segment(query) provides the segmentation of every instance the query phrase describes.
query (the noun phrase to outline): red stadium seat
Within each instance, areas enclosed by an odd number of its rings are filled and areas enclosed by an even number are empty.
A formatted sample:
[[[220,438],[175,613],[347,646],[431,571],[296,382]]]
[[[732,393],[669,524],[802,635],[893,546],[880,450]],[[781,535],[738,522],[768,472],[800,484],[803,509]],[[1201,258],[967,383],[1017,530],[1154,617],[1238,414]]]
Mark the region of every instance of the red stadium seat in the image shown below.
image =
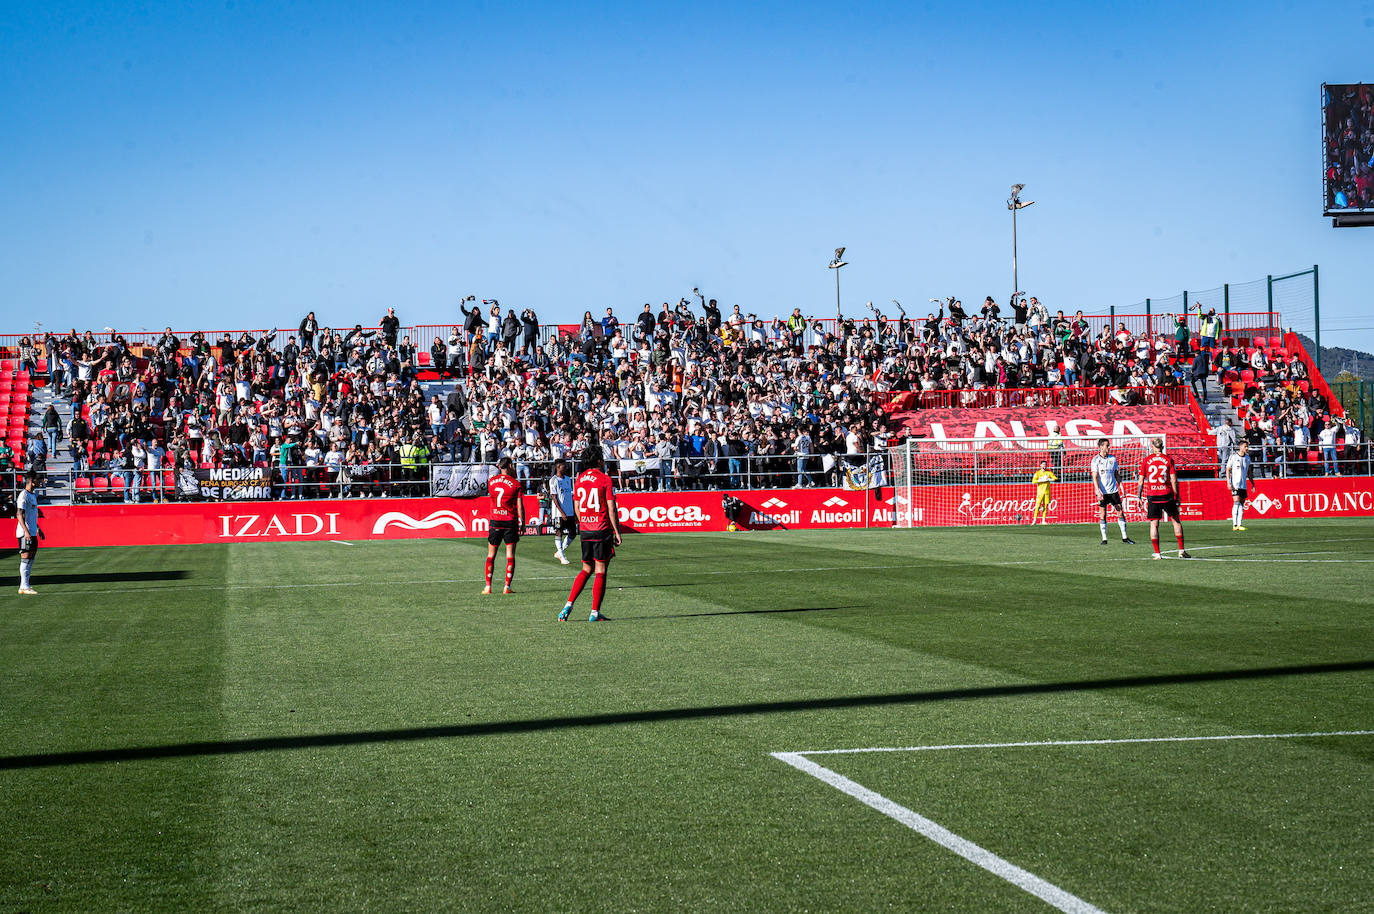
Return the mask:
[[[110,487],[110,482],[108,478],[103,476],[96,476],[91,479],[91,486],[93,494],[98,496],[107,492]]]
[[[125,484],[122,476],[117,475],[109,477],[109,485],[112,490],[119,490],[122,492],[125,488]]]
[[[7,358],[5,359],[0,359],[0,371],[6,372],[17,370],[17,360]]]
[[[1284,344],[1281,336],[1271,336],[1269,339],[1269,346],[1276,348],[1280,347]]]
[[[1309,381],[1305,379],[1298,380],[1298,389],[1304,394],[1310,393],[1311,387]]]
[[[431,356],[429,352],[425,351],[418,354],[417,362],[419,367],[427,367],[431,365]]]

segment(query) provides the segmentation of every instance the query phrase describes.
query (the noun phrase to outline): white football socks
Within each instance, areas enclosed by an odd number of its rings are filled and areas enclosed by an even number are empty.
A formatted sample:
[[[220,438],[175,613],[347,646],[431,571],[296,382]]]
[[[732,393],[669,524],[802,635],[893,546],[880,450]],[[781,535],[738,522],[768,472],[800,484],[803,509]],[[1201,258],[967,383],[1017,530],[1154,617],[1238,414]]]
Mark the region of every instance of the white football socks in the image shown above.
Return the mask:
[[[20,589],[30,589],[30,578],[33,559],[21,559],[20,566]]]

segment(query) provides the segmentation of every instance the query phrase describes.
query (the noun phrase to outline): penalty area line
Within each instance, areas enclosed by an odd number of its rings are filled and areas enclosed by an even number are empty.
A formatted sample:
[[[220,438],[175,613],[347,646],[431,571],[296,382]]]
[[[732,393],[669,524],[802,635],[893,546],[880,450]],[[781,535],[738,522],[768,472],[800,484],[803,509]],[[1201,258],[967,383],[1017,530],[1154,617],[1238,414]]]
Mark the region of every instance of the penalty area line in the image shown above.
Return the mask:
[[[1374,730],[1336,731],[1064,740],[953,744],[773,752],[771,756],[855,799],[1061,911],[1077,914],[1106,914],[1100,908],[953,832],[930,819],[812,760],[806,756],[1009,748],[1119,745],[1129,744],[1176,743],[1362,736],[1374,736]]]
[[[802,753],[774,752],[773,757],[829,785],[916,832],[974,864],[1040,899],[1058,910],[1072,914],[1106,914],[1101,909],[947,829],[930,819],[860,784],[808,759]]]

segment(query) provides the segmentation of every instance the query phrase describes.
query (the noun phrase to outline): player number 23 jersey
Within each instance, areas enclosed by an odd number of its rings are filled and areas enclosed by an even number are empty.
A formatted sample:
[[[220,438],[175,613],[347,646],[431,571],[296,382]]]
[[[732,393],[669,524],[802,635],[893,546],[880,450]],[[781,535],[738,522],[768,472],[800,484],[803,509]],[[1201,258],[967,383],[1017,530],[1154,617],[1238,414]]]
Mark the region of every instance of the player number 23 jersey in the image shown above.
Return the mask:
[[[1170,481],[1171,477],[1176,471],[1173,459],[1166,455],[1154,454],[1145,458],[1141,465],[1140,474],[1143,494],[1149,497],[1161,497],[1175,494]]]
[[[611,478],[600,470],[590,469],[581,473],[577,478],[575,486],[575,498],[579,527],[584,537],[589,533],[593,534],[610,530],[609,503],[613,493],[613,484]]]

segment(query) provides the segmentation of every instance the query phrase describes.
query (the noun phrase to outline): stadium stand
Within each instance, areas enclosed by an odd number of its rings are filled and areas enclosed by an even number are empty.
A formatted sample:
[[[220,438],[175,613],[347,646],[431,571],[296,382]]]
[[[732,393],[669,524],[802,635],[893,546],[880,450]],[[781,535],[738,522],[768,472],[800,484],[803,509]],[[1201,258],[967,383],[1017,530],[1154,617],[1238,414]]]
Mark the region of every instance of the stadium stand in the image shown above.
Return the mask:
[[[760,318],[702,300],[699,314],[684,300],[621,322],[611,313],[573,325],[540,325],[532,312],[463,309],[463,325],[402,327],[394,316],[377,328],[317,329],[309,346],[287,331],[113,332],[0,338],[0,413],[18,463],[31,459],[46,416],[65,440],[42,458],[54,486],[76,500],[177,498],[182,471],[226,467],[270,467],[274,498],[425,494],[431,463],[480,463],[511,455],[522,478],[535,485],[555,460],[599,439],[627,488],[701,488],[836,483],[845,466],[861,465],[907,434],[920,434],[933,411],[1089,407],[1174,409],[1193,445],[1195,471],[1215,472],[1215,428],[1229,417],[1261,447],[1268,474],[1310,469],[1322,428],[1342,425],[1338,406],[1295,336],[1283,337],[1276,313],[1248,323],[1237,314],[1225,329],[1199,341],[1190,330],[1203,316],[1053,316],[1036,299],[1018,301],[1006,316],[990,297],[972,314],[951,298],[923,319],[866,319]]]

